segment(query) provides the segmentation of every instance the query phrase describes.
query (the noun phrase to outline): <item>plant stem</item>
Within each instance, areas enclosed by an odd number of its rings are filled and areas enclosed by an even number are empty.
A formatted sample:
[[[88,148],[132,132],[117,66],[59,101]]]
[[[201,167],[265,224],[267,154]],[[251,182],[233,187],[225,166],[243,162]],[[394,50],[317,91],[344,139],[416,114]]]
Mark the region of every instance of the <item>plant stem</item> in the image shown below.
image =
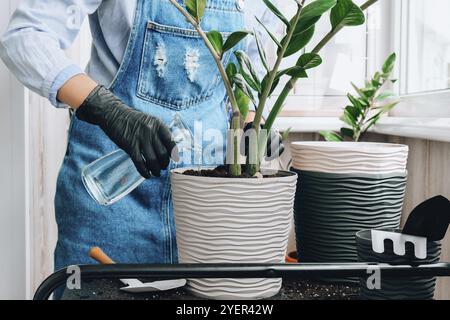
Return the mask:
[[[289,45],[300,17],[305,1],[306,0],[302,0],[301,4],[298,5],[298,10],[294,18],[293,23],[289,29],[284,43],[278,54],[276,62],[271,72],[265,88],[260,97],[254,120],[255,128],[258,132],[262,117],[262,114],[272,87],[285,53]]]
[[[367,9],[378,1],[379,0],[370,0],[361,5],[361,10],[365,11]]]
[[[214,59],[216,63],[227,93],[232,109],[233,114],[233,118],[231,122],[231,129],[236,130],[240,129],[240,115],[238,105],[236,98],[234,94],[233,87],[222,63],[221,57],[217,53],[204,31],[201,28],[199,24],[176,0],[169,0],[188,21],[195,29],[204,42]],[[241,167],[240,163],[236,163],[231,164],[231,172],[233,176],[233,172],[240,172],[236,175],[240,175]],[[237,152],[239,152],[239,148],[234,148],[234,158],[237,159]]]
[[[265,126],[266,129],[269,130],[271,129],[275,120],[282,108],[290,92],[294,87],[299,78],[292,77],[286,84],[276,101],[272,109],[279,110],[275,113],[271,113],[266,121]],[[344,26],[340,26],[335,29],[330,31],[314,48],[310,53],[319,53],[325,46]],[[363,11],[367,9],[379,0],[369,0],[360,7]]]
[[[282,62],[287,49],[290,43],[295,31],[295,29],[298,23],[306,0],[302,0],[301,3],[298,3],[298,10],[288,31],[284,42],[282,46],[277,55],[277,59],[273,68],[270,72],[268,80],[264,89],[259,99],[258,105],[253,122],[254,126],[253,127],[256,133],[258,144],[256,163],[247,166],[248,173],[252,176],[259,172],[261,159],[264,153],[265,149],[265,141],[263,144],[260,140],[260,128],[262,116],[264,110],[274,82]]]

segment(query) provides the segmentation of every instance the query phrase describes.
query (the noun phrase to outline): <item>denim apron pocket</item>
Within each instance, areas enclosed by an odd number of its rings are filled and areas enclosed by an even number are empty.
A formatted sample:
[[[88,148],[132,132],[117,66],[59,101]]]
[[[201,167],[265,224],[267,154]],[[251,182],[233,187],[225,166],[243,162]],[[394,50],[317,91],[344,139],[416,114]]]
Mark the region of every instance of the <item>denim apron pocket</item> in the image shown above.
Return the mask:
[[[137,96],[143,99],[166,107],[175,110],[182,110],[210,99],[214,94],[215,90],[221,82],[219,71],[215,66],[215,62],[211,54],[201,38],[195,30],[159,24],[149,20],[145,34],[143,51],[139,74]],[[227,52],[224,56],[222,63],[228,63],[231,52]],[[227,37],[229,33],[222,33],[223,38]]]

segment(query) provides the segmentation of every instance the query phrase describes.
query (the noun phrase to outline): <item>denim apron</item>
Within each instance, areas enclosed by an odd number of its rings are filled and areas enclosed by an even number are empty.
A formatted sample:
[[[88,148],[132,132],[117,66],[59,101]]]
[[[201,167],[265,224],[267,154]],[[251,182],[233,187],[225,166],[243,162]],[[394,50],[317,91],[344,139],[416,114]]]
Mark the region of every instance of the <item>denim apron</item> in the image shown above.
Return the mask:
[[[97,127],[73,118],[69,132],[69,141],[66,155],[58,178],[55,204],[58,229],[58,240],[55,252],[55,269],[70,265],[95,263],[87,256],[91,247],[99,246],[118,263],[177,263],[177,254],[169,171],[164,171],[159,179],[154,177],[146,181],[124,199],[108,207],[99,206],[89,195],[82,184],[81,171],[86,165],[103,156],[117,150],[117,146]],[[189,127],[196,135],[204,133],[209,129],[219,130],[225,138],[228,127],[228,116],[225,105],[225,91],[214,61],[201,39],[186,20],[168,0],[138,0],[132,30],[123,61],[109,89],[130,106],[148,114],[158,117],[168,125],[177,111]],[[226,34],[244,27],[244,18],[239,9],[240,0],[209,0],[202,26],[204,30],[217,30]],[[225,140],[204,142],[210,147],[224,148]],[[227,63],[231,58],[231,53],[227,53],[223,62]],[[176,167],[172,162],[170,169]]]

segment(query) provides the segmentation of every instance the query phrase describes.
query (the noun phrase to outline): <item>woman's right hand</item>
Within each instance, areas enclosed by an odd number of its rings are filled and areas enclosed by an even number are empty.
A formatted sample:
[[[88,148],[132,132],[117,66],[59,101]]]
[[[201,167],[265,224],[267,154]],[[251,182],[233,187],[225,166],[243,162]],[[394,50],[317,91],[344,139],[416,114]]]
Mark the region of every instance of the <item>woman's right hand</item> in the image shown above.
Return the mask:
[[[125,104],[109,90],[102,86],[97,86],[88,96],[77,110],[76,113],[77,118],[88,123],[100,126],[105,133],[115,144],[126,152],[131,158],[140,174],[147,179],[153,176],[159,177],[161,174],[161,170],[165,170],[169,166],[171,154],[176,146],[172,139],[170,130],[164,123],[157,118],[131,108]]]

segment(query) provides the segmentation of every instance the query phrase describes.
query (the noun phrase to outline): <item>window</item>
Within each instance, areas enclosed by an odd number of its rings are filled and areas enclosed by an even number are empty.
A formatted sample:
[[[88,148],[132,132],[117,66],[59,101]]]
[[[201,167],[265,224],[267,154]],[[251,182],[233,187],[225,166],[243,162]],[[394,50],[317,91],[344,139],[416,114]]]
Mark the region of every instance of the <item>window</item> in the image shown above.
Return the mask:
[[[282,115],[289,116],[313,115],[318,116],[335,116],[339,114],[342,107],[346,102],[346,95],[351,89],[351,82],[359,83],[366,78],[368,70],[367,58],[368,60],[369,41],[367,29],[369,24],[347,29],[339,34],[322,50],[321,54],[324,58],[322,66],[308,72],[309,79],[299,79],[296,86],[287,100]],[[329,32],[331,27],[328,15],[324,15],[317,25],[315,35],[306,51],[310,50]],[[282,12],[295,12],[295,1],[282,1]],[[284,67],[295,65],[298,54],[286,59]],[[362,4],[365,0],[356,0],[355,3]],[[271,59],[275,60],[275,51]]]
[[[402,25],[400,31],[404,40],[401,46],[402,58],[402,73],[400,85],[402,94],[411,94],[441,90],[450,89],[450,21],[447,16],[450,11],[450,1],[446,0],[408,0],[401,3],[401,16]]]
[[[450,46],[450,20],[446,17],[450,9],[450,1],[446,0],[380,0],[377,4],[371,7],[366,13],[367,20],[365,26],[349,27],[343,30],[322,50],[323,64],[309,73],[309,79],[300,79],[287,101],[281,116],[337,116],[347,103],[346,94],[352,91],[350,81],[360,85],[369,76],[379,69],[387,56],[394,51],[398,54],[396,72],[399,80],[393,90],[403,97],[401,104],[393,114],[400,116],[450,116]],[[315,38],[310,42],[313,47],[330,29],[329,15],[324,15],[318,23]],[[282,12],[294,12],[293,1],[280,1]],[[285,66],[293,65],[298,55],[286,60]],[[353,0],[360,6],[365,0]],[[271,60],[275,60],[275,51],[272,49]],[[276,95],[271,99],[276,100]]]

